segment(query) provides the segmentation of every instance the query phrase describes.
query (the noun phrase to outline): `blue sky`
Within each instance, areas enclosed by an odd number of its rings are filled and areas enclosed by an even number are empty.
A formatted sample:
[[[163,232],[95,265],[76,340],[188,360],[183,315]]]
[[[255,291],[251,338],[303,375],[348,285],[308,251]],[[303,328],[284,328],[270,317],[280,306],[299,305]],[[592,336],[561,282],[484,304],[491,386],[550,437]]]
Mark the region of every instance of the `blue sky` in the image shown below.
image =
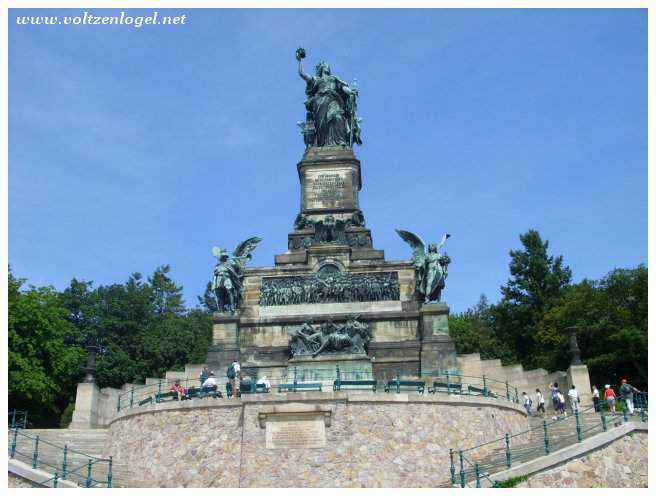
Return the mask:
[[[161,14],[188,14],[184,26],[16,26],[15,15],[78,15],[81,10],[32,11],[10,10],[9,260],[15,274],[34,284],[64,288],[73,276],[103,284],[123,281],[135,270],[149,275],[157,265],[171,264],[173,278],[184,286],[186,303],[194,306],[213,269],[212,245],[232,247],[250,235],[263,236],[251,265],[271,266],[274,254],[283,253],[301,199],[296,166],[304,150],[296,122],[304,118],[304,86],[296,72],[294,51],[300,44],[308,50],[308,69],[324,58],[342,80],[358,79],[364,146],[355,149],[364,169],[361,204],[375,244],[391,261],[410,258],[410,251],[393,229],[409,229],[427,240],[438,240],[444,231],[453,234],[446,247],[453,261],[443,298],[455,312],[468,308],[483,293],[495,302],[508,275],[509,250],[520,246],[518,235],[533,227],[550,241],[552,253],[563,254],[576,279],[601,277],[611,269],[647,263],[647,11],[643,10],[160,10]],[[119,10],[89,10],[96,14],[111,14]],[[152,10],[132,10],[130,14],[149,14]]]

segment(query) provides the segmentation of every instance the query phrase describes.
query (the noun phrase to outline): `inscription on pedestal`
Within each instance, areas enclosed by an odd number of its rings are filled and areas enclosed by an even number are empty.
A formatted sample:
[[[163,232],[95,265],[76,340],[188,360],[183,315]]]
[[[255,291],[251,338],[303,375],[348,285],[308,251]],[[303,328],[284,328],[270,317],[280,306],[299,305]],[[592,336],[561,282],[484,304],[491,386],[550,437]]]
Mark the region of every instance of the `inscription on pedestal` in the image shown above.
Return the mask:
[[[326,442],[325,423],[323,418],[318,416],[313,418],[293,419],[295,418],[287,416],[275,419],[267,419],[266,426],[266,449],[281,449],[300,448],[304,449],[313,448],[321,448],[326,446]]]
[[[313,180],[312,193],[310,197],[310,201],[322,201],[341,200],[344,196],[344,190],[345,184],[344,179],[340,174],[334,173],[321,173]]]

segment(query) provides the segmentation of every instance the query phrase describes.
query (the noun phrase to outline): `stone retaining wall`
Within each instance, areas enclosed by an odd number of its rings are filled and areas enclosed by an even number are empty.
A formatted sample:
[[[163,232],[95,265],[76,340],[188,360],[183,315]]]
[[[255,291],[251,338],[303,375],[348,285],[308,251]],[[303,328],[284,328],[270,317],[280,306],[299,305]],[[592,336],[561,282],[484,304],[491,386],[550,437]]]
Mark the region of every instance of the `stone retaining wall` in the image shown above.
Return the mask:
[[[135,486],[158,487],[433,487],[446,481],[449,476],[449,448],[476,445],[499,436],[499,432],[520,432],[528,427],[526,416],[518,405],[486,398],[361,393],[357,392],[307,393],[282,395],[253,395],[240,400],[210,399],[152,405],[123,412],[110,425],[104,454],[131,467]],[[315,409],[330,413],[325,429],[325,446],[318,448],[267,449],[266,435],[261,412],[287,409]]]
[[[531,475],[528,480],[516,486],[533,488],[560,487],[578,488],[615,487],[639,488],[648,486],[648,435],[646,431],[634,431],[596,450],[579,457],[570,460],[557,467]]]

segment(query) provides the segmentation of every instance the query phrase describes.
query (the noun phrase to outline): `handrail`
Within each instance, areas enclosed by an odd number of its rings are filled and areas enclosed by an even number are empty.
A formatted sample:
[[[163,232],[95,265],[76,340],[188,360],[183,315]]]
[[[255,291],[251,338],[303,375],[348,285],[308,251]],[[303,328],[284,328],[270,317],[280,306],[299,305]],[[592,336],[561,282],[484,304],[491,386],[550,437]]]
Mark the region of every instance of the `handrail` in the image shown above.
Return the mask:
[[[437,379],[446,378],[445,383],[451,386],[445,393],[452,394],[479,394],[483,396],[509,401],[515,404],[519,403],[518,388],[504,381],[484,376],[479,377],[460,374],[452,374],[448,371],[429,371],[418,375],[423,380],[430,381],[430,378]],[[269,379],[271,393],[277,394],[275,390],[277,386],[284,384],[314,382],[332,383],[337,380],[372,380],[376,379],[373,373],[369,370],[362,369],[350,370],[342,370],[337,366],[333,368],[306,368],[290,367],[287,373],[280,378]],[[143,402],[156,403],[163,394],[170,393],[173,385],[177,383],[185,389],[201,387],[200,378],[181,378],[179,379],[161,379],[155,382],[130,388],[118,394],[116,406],[116,412],[137,407]],[[228,379],[215,377],[219,391],[227,392]],[[432,383],[428,383],[427,389],[431,389]],[[460,390],[455,389],[459,384]],[[397,371],[397,378],[401,375]],[[257,382],[257,377],[252,379]],[[378,392],[383,392],[381,387]]]
[[[20,428],[27,428],[28,411],[25,410],[23,411],[15,409],[15,408],[8,412],[9,422],[9,428],[13,429],[17,427]]]
[[[54,476],[40,483],[44,485],[52,484],[55,488],[60,480],[67,480],[74,476],[78,475],[84,478],[83,482],[86,487],[100,486],[107,487],[112,487],[112,458],[101,458],[69,448],[67,444],[63,446],[44,439],[39,435],[32,435],[19,428],[13,428],[12,433],[12,439],[9,446],[9,458],[14,459],[18,456],[30,463],[34,470],[40,465],[54,469]],[[62,456],[61,460],[55,455],[56,460],[39,458],[39,445],[46,445],[61,450]],[[22,452],[17,449],[19,436],[33,441],[32,453]],[[102,479],[93,479],[93,469],[95,465],[107,465],[108,469],[106,477]],[[78,467],[72,467],[68,459],[69,453],[73,453],[84,458],[84,463]],[[86,475],[79,474],[86,469]]]
[[[563,446],[564,441],[568,445],[580,442],[597,430],[607,431],[609,418],[603,408],[599,413],[600,422],[593,422],[585,426],[584,419],[589,420],[589,414],[596,414],[594,405],[583,409],[576,408],[571,416],[560,417],[551,421],[543,420],[542,425],[536,426],[512,435],[505,432],[504,436],[466,449],[449,449],[449,458],[451,476],[450,481],[453,486],[456,482],[456,470],[454,455],[457,451],[459,458],[459,465],[458,477],[460,486],[465,487],[469,478],[474,475],[476,479],[476,487],[480,487],[481,476],[486,476],[486,472],[481,473],[481,467],[499,468],[503,467],[510,468],[513,463],[513,452],[523,461],[527,460],[526,456],[548,454],[553,450],[554,441],[558,449]],[[472,461],[465,454],[472,458],[476,450],[495,443],[503,443],[496,452],[492,451],[484,452],[480,459]],[[622,398],[619,402],[623,410],[609,417],[613,421],[619,420],[625,423],[629,421],[628,411]],[[552,439],[549,434],[549,430],[559,426],[572,427],[571,432],[560,431],[558,439]],[[636,408],[641,408],[639,420],[646,423],[647,402],[636,403]],[[512,446],[511,439],[523,436],[529,439],[522,444]],[[496,484],[488,478],[492,486]]]

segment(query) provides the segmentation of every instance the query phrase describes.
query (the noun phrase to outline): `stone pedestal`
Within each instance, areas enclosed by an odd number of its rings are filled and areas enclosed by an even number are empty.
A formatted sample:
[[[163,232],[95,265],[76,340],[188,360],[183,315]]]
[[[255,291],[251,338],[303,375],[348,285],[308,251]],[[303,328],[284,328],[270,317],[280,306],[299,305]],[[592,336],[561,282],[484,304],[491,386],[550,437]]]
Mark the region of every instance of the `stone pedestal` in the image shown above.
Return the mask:
[[[100,391],[96,384],[91,382],[78,383],[76,398],[75,407],[69,428],[74,429],[84,429],[95,428],[99,426],[98,417],[98,411]]]
[[[591,387],[588,369],[586,365],[582,364],[580,365],[570,365],[567,371],[567,378],[569,386],[573,385],[575,386],[580,398],[581,406],[584,407],[592,405],[592,400]]]
[[[296,375],[297,382],[321,382],[328,386],[332,387],[333,382],[336,378],[337,367],[339,367],[340,377],[344,380],[364,380],[373,378],[373,370],[371,360],[366,354],[327,354],[315,357],[309,356],[297,356],[289,360],[287,370],[287,380],[291,383]]]
[[[224,314],[215,312],[213,316],[213,329],[212,344],[208,351],[207,364],[216,370],[221,370],[222,367],[226,369],[232,361],[240,356],[239,339],[239,314]]]
[[[332,214],[352,213],[359,208],[358,193],[361,187],[360,162],[354,155],[352,150],[344,147],[309,148],[297,166],[301,187],[301,213],[308,215],[334,213]]]
[[[457,369],[457,358],[455,344],[449,334],[448,320],[449,308],[445,303],[432,303],[422,305],[419,311],[420,315],[421,336],[420,367],[422,375],[433,371],[453,370]]]

